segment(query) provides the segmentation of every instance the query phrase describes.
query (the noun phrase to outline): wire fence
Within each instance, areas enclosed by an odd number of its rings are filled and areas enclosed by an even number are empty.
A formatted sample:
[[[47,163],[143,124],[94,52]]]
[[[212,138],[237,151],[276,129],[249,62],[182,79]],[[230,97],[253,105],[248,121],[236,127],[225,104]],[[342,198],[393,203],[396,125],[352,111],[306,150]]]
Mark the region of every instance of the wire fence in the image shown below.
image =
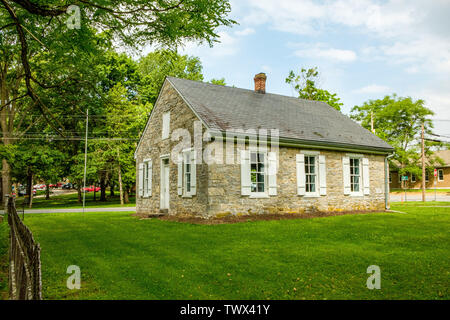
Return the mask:
[[[10,246],[9,255],[10,259],[9,282],[9,287],[10,299],[15,300],[42,300],[41,264],[40,255],[40,246],[34,239],[32,234],[28,227],[22,222],[16,210],[14,198],[8,198],[7,211],[8,223],[10,227]]]

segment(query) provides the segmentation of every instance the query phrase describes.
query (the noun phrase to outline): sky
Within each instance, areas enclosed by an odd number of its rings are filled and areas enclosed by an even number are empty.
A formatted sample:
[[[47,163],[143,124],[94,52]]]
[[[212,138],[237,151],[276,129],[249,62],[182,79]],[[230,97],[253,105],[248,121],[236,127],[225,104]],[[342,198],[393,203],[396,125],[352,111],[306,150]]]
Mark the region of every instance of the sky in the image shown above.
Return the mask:
[[[342,111],[348,115],[352,107],[370,99],[377,99],[393,93],[425,100],[427,106],[435,112],[435,133],[450,136],[450,120],[450,107],[450,0],[338,0],[334,1],[292,0],[231,0],[232,11],[230,17],[240,23],[231,28],[219,28],[220,42],[212,48],[194,43],[188,43],[181,49],[182,53],[200,57],[204,68],[205,81],[215,78],[225,78],[227,85],[250,89],[254,89],[253,76],[260,72],[266,72],[267,78],[266,92],[295,96],[295,91],[284,81],[291,69],[297,73],[302,67],[318,67],[321,75],[319,86],[339,96],[344,104]]]

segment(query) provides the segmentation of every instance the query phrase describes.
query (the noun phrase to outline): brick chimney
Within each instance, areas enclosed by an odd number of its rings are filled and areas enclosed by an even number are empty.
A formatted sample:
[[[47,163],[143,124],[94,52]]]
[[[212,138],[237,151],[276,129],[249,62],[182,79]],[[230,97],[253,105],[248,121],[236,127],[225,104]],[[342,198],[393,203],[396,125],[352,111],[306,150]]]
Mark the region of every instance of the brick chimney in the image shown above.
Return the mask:
[[[256,75],[255,75],[254,79],[255,85],[255,92],[265,94],[266,90],[266,81],[267,77],[265,73],[260,73]]]

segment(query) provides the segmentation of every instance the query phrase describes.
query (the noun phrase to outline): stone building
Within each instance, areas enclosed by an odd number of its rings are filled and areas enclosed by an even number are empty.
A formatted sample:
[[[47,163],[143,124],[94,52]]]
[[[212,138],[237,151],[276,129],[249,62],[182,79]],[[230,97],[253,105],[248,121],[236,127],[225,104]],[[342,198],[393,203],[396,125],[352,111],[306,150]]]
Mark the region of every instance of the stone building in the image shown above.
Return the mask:
[[[388,174],[386,156],[393,151],[392,147],[341,113],[325,103],[266,93],[266,74],[259,74],[254,77],[255,90],[249,90],[169,77],[165,81],[136,150],[138,196],[136,202],[138,215],[165,214],[192,214],[206,217],[250,214],[377,210],[384,210],[387,203]]]

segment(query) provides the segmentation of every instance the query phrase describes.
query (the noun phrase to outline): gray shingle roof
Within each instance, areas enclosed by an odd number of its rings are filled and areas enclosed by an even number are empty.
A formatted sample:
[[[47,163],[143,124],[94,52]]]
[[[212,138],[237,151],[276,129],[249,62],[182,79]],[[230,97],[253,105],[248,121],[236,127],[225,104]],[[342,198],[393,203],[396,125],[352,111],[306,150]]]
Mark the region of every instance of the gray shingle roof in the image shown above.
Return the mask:
[[[371,149],[392,150],[391,146],[349,118],[325,103],[268,93],[262,94],[249,90],[218,85],[171,77],[167,78],[200,118],[209,128],[222,131],[236,129],[269,129],[279,129],[280,137],[307,142],[316,142],[323,144],[344,145]]]

